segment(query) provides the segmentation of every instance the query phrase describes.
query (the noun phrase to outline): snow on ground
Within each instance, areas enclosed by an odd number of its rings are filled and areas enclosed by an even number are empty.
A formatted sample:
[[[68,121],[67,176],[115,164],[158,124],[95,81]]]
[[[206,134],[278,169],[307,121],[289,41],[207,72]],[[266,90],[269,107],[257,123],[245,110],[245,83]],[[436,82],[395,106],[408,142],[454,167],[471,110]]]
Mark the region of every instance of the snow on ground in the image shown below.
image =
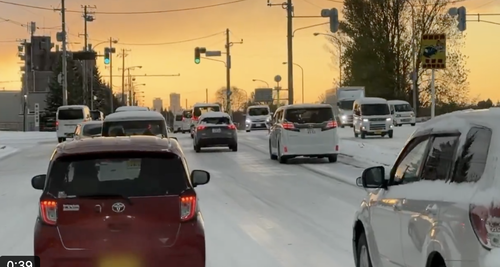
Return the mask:
[[[57,141],[56,132],[26,132],[4,131],[0,131],[0,159],[4,158],[13,154],[17,152],[22,149],[31,148],[41,143],[53,143]]]

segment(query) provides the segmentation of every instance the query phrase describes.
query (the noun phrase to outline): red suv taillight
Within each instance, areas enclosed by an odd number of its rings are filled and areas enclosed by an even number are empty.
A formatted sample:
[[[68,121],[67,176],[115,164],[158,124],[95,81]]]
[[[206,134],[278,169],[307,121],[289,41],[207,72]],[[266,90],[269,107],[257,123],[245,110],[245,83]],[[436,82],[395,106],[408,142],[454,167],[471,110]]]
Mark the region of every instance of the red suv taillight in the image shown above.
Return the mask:
[[[284,129],[293,129],[295,128],[293,123],[283,123],[282,126]]]
[[[470,219],[472,227],[478,239],[482,245],[486,247],[491,249],[500,247],[500,207],[496,207],[492,204],[489,208],[484,206],[477,206],[472,204],[470,207]]]
[[[329,121],[326,127],[327,128],[337,128],[338,125],[336,121]]]
[[[228,128],[231,130],[236,130],[236,126],[233,124],[229,125],[228,124]]]
[[[40,202],[40,217],[44,223],[51,225],[56,225],[57,221],[57,202],[52,200],[43,200],[41,201]]]
[[[204,130],[205,128],[205,126],[201,125],[197,127],[197,130]]]
[[[188,221],[194,218],[196,214],[196,201],[197,203],[196,195],[191,193],[192,194],[186,194],[181,196],[180,199],[180,218],[182,222]]]

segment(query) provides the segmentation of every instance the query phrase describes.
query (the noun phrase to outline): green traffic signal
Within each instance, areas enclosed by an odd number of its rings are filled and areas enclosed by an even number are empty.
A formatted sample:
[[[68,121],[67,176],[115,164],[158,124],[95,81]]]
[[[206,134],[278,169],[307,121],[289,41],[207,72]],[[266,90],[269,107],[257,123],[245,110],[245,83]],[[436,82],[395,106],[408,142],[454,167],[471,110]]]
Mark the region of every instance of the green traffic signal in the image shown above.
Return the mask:
[[[198,58],[195,59],[195,64],[200,64],[200,59]]]

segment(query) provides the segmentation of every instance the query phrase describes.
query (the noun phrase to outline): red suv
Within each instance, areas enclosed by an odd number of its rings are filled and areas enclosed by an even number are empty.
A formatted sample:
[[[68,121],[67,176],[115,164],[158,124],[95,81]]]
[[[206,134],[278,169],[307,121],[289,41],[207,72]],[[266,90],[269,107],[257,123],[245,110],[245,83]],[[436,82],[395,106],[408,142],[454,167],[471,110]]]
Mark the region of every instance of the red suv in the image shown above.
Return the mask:
[[[32,185],[35,189],[42,190],[34,236],[34,253],[41,258],[41,267],[116,267],[152,267],[157,266],[196,267],[205,267],[206,256],[204,224],[194,187],[208,183],[210,179],[210,173],[200,170],[194,170],[190,173],[179,143],[174,139],[149,136],[133,136],[131,137],[102,137],[58,144],[51,158],[47,174],[37,175],[32,180]]]

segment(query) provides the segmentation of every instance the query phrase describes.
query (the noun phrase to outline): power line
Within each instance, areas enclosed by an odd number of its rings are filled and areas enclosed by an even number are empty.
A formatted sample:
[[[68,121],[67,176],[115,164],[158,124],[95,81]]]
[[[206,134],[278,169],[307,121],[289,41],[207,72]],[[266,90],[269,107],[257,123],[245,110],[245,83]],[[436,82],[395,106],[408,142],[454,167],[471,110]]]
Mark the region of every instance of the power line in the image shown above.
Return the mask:
[[[229,5],[244,2],[248,0],[234,0],[232,1],[224,2],[215,4],[185,8],[178,9],[162,10],[141,11],[119,12],[108,12],[110,11],[95,12],[95,14],[110,15],[133,15],[154,14],[171,13],[178,12],[191,11],[211,8]],[[22,4],[6,1],[0,0],[0,4],[4,4],[16,6],[21,7],[41,10],[50,11],[54,11],[54,9],[52,8],[45,7],[32,5]],[[73,13],[81,13],[81,11],[73,10],[66,10],[66,12]]]
[[[4,22],[10,23],[18,26],[25,27],[25,28],[29,26],[28,25],[17,21],[1,17],[0,16],[0,20]],[[61,27],[57,26],[55,27],[36,27],[36,29],[41,30],[57,29]]]
[[[219,32],[208,35],[194,38],[176,41],[169,42],[155,43],[127,43],[119,42],[120,45],[131,46],[156,46],[169,45],[180,44],[210,38],[219,35],[221,35],[225,32]],[[102,40],[92,39],[88,39],[90,40],[98,42],[105,42]],[[69,34],[72,35],[74,34]]]

